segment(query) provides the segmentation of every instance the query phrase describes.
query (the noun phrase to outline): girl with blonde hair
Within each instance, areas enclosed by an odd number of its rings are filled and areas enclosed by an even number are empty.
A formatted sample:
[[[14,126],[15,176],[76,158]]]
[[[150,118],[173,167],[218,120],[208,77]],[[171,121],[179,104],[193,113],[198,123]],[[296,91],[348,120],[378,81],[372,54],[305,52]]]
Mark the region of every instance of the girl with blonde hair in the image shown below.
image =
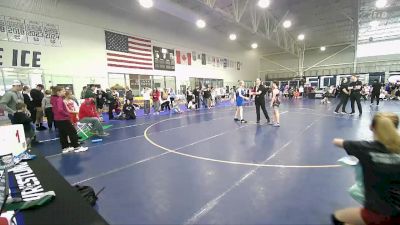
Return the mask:
[[[246,92],[244,89],[244,81],[239,81],[239,86],[236,91],[235,99],[236,103],[236,110],[235,114],[234,121],[239,121],[243,123],[247,123],[247,121],[243,119],[243,108],[244,100],[249,100],[249,98],[247,97],[245,97]]]
[[[374,141],[351,141],[340,139],[334,139],[333,144],[340,148],[344,148],[347,154],[357,157],[362,168],[364,177],[363,181],[365,189],[365,201],[363,208],[350,208],[339,210],[332,215],[332,219],[335,225],[347,224],[350,225],[368,225],[377,224],[381,225],[400,224],[400,136],[397,129],[399,124],[399,117],[393,113],[377,113],[373,119],[370,128],[374,135]]]

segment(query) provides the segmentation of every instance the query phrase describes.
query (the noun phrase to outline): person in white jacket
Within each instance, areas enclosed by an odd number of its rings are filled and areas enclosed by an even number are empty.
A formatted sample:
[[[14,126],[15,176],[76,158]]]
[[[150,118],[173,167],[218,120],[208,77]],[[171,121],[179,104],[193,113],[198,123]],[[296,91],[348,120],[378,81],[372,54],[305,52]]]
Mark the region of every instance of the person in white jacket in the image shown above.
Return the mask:
[[[141,93],[143,97],[144,101],[144,114],[146,115],[150,114],[150,105],[151,91],[153,90],[149,89],[151,88],[145,87],[142,91]]]

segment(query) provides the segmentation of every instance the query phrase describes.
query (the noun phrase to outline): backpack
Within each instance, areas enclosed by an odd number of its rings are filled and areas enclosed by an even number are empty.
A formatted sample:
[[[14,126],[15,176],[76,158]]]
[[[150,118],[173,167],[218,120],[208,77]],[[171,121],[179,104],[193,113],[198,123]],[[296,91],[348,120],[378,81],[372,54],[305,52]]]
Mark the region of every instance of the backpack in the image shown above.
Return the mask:
[[[98,200],[98,196],[105,188],[104,186],[99,192],[98,190],[97,194],[96,194],[93,188],[89,186],[87,186],[75,185],[74,187],[80,194],[84,200],[88,202],[91,206],[93,206],[95,205],[97,200]]]

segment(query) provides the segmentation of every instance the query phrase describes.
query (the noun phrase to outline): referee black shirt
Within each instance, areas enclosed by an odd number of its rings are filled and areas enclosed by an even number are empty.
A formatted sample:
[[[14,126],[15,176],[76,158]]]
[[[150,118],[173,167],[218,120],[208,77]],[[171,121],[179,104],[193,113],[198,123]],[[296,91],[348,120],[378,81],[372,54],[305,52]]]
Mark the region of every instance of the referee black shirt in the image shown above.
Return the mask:
[[[258,95],[255,95],[255,102],[260,103],[264,102],[265,100],[265,96],[267,92],[267,90],[265,86],[263,85],[259,85],[258,90],[257,88],[256,92],[260,92],[260,91],[262,92]]]
[[[351,94],[360,94],[360,93],[362,89],[362,82],[358,80],[357,81],[351,82],[349,85],[350,88],[351,86]]]

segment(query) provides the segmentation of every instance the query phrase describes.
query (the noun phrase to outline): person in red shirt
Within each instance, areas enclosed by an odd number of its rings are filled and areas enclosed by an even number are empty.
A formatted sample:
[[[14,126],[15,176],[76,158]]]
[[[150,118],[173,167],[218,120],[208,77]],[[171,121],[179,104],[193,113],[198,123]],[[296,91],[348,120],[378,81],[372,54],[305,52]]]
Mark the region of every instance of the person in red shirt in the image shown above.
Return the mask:
[[[96,110],[96,106],[93,98],[87,98],[81,105],[79,111],[79,118],[80,118],[79,122],[88,124],[92,124],[92,127],[93,133],[99,136],[108,136],[109,134],[104,132],[104,130],[101,123]]]
[[[157,89],[159,88],[155,88],[152,92],[152,96],[154,111],[155,111],[154,114],[157,115],[159,114],[160,108],[160,98],[161,94],[159,90]]]

